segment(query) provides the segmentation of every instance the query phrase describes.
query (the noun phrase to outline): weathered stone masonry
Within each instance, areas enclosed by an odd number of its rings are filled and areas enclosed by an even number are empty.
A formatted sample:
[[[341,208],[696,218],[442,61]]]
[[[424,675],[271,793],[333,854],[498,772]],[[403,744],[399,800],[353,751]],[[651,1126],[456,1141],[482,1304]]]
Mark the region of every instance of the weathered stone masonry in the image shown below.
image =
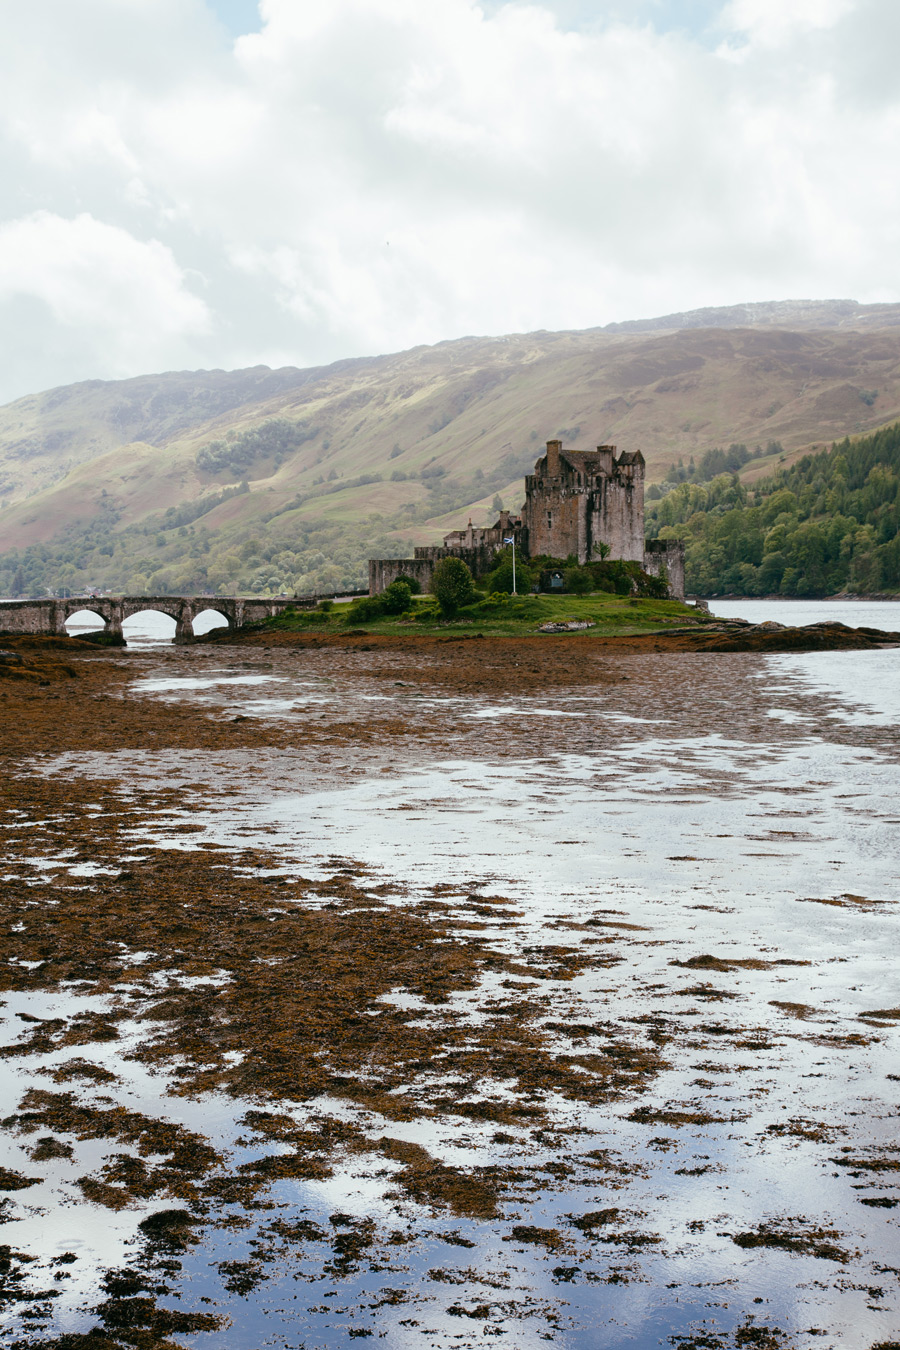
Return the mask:
[[[370,559],[368,564],[369,572],[369,595],[379,594],[399,577],[413,578],[419,582],[422,592],[427,592],[430,586],[434,563],[431,559],[422,559],[417,556],[413,558],[393,559]],[[442,554],[444,550],[434,550]],[[422,550],[416,549],[417,554]]]
[[[566,557],[574,552],[581,564],[599,559],[601,545],[607,546],[609,558],[644,562],[644,482],[645,462],[640,451],[615,458],[615,446],[602,445],[594,452],[565,451],[560,440],[548,441],[545,455],[536,464],[534,473],[526,478],[526,498],[523,515],[531,556]]]
[[[683,600],[685,595],[685,551],[683,541],[656,539],[646,541],[643,562],[643,571],[658,576],[664,573],[669,585],[670,596]]]
[[[454,556],[462,558],[477,576],[492,569],[497,554],[504,546],[504,540],[515,536],[517,546],[524,555],[527,551],[522,522],[503,510],[494,526],[487,528],[473,528],[471,520],[465,530],[454,531],[445,536],[443,546],[420,546],[415,548],[413,559],[369,559],[369,594],[378,594],[399,577],[404,576],[418,579],[423,592],[429,589],[434,566],[441,557]]]
[[[478,576],[490,571],[507,538],[513,537],[522,557],[550,556],[562,559],[574,554],[582,564],[600,559],[601,553],[613,560],[637,561],[649,574],[665,575],[673,598],[684,599],[684,546],[680,541],[664,540],[644,541],[644,490],[645,462],[640,451],[616,455],[616,446],[602,445],[590,453],[565,450],[559,440],[548,441],[545,454],[525,481],[526,498],[520,519],[503,511],[494,526],[455,531],[444,537],[443,546],[416,547],[413,559],[369,560],[369,594],[377,594],[399,576],[416,577],[424,591],[429,587],[435,563],[442,557],[459,556]]]
[[[229,628],[238,628],[276,614],[289,605],[297,605],[297,600],[266,600],[237,597],[189,597],[171,596],[149,597],[82,597],[64,599],[24,600],[5,603],[0,607],[0,632],[15,633],[65,635],[65,620],[76,612],[91,611],[103,619],[108,634],[121,636],[123,620],[137,613],[150,610],[165,613],[176,620],[175,642],[189,640],[193,635],[193,618],[206,610],[218,611],[226,618]]]

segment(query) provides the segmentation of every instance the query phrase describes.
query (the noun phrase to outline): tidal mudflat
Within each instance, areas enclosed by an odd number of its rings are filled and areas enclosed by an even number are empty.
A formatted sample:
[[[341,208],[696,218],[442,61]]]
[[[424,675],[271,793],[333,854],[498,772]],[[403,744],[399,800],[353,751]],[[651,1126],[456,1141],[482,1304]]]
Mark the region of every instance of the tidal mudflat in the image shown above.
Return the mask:
[[[368,1338],[399,1347],[484,1345],[590,1347],[886,1347],[900,1340],[900,1011],[896,688],[900,650],[799,654],[602,652],[581,638],[544,643],[215,645],[108,653],[37,647],[29,670],[0,677],[3,854],[2,1251],[6,1343],[15,1347],[333,1347]]]

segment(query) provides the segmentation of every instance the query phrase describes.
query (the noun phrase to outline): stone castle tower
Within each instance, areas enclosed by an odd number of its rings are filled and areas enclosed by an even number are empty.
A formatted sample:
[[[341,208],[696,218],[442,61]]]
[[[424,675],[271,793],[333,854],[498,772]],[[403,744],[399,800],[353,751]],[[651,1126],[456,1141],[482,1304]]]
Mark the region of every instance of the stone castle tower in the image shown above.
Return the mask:
[[[664,568],[672,597],[684,597],[684,544],[677,540],[644,540],[644,491],[645,461],[640,451],[616,454],[616,446],[602,445],[592,452],[565,450],[560,440],[550,440],[532,475],[526,477],[526,498],[520,518],[503,511],[494,526],[461,528],[445,536],[442,546],[416,546],[413,559],[374,559],[369,562],[370,594],[377,594],[398,576],[413,576],[427,590],[435,562],[448,555],[462,558],[477,576],[488,572],[508,539],[513,538],[523,558],[545,556],[562,559],[575,555],[581,564],[600,560],[601,552],[611,560],[635,561],[646,571],[660,576]]]
[[[601,543],[610,558],[644,563],[644,487],[645,461],[640,451],[615,456],[616,446],[602,445],[592,452],[565,451],[560,440],[547,441],[546,454],[536,463],[534,473],[526,477],[526,497],[522,520],[531,556],[546,555],[563,558],[575,553],[581,564],[599,559]]]

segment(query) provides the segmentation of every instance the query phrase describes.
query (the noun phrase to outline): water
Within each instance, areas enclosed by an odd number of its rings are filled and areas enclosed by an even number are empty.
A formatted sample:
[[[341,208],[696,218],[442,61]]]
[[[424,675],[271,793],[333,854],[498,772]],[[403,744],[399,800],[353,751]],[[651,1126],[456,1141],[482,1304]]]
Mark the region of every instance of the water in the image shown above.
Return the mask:
[[[842,704],[827,715],[831,718],[875,725],[896,725],[900,718],[900,681],[897,677],[896,653],[887,649],[880,653],[868,653],[863,661],[853,652],[826,652],[786,654],[770,658],[766,670],[775,678],[782,674],[799,678],[806,687],[838,695]],[[710,602],[711,612],[720,617],[745,619],[754,624],[774,620],[787,626],[798,626],[822,622],[839,622],[851,627],[877,628],[889,632],[900,632],[900,601],[786,600],[714,600]]]
[[[150,648],[171,643],[174,639],[176,624],[174,619],[158,611],[146,610],[132,616],[123,621],[123,634],[129,647]],[[76,637],[84,633],[100,631],[105,627],[104,621],[92,611],[86,608],[71,615],[66,622],[66,632]],[[215,610],[207,609],[198,614],[193,622],[194,633],[199,636],[217,627],[227,626],[227,620]]]
[[[895,1158],[897,1113],[898,905],[896,839],[900,651],[621,658],[592,692],[550,686],[518,695],[409,689],[399,668],[376,682],[377,664],[409,657],[258,652],[231,666],[191,648],[147,654],[131,689],[140,706],[179,703],[212,718],[248,715],[278,731],[271,744],[245,749],[126,751],[36,757],[29,770],[53,782],[78,781],[83,798],[116,780],[134,809],[121,827],[118,856],[157,859],[165,876],[194,851],[212,849],[219,866],[271,882],[271,910],[336,904],[318,890],[341,861],[355,863],[354,884],[399,909],[438,896],[458,934],[477,933],[496,955],[552,966],[560,948],[586,957],[585,964],[542,977],[525,967],[510,981],[486,967],[478,980],[435,1003],[399,980],[380,1003],[407,1008],[453,1047],[461,1027],[476,1044],[509,1000],[541,1000],[538,1022],[584,1075],[614,1036],[656,1034],[665,1062],[642,1091],[590,1104],[550,1086],[541,1130],[432,1108],[458,1082],[465,1103],[527,1099],[495,1042],[474,1071],[412,1067],[402,1093],[420,1113],[400,1120],[338,1095],[283,1109],[358,1126],[371,1148],[345,1151],[328,1178],[273,1183],[270,1212],[231,1213],[250,1226],[208,1228],[183,1261],[181,1308],[227,1308],[231,1329],[189,1337],[196,1347],[341,1346],[366,1331],[398,1350],[483,1344],[488,1336],[518,1347],[658,1347],[696,1327],[728,1347],[750,1314],[783,1328],[791,1346],[868,1350],[900,1329],[895,1172],[845,1166],[847,1158]],[[59,1324],[84,1331],[91,1272],[128,1256],[142,1208],[118,1211],[104,1228],[75,1185],[105,1151],[95,1142],[54,1167],[7,1233],[23,1249],[77,1243],[83,1265]],[[112,1100],[202,1129],[241,1164],[259,1154],[236,1123],[249,1101],[166,1095],[175,1082],[165,1058],[150,1073],[128,1056],[145,1034],[136,1015],[115,1045],[78,1045],[78,1055],[116,1068],[120,1081],[101,1088]],[[419,1145],[447,1166],[506,1168],[517,1175],[496,1219],[459,1218],[393,1193],[399,1168],[376,1151],[383,1137]],[[330,1244],[335,1214],[373,1223],[380,1236],[371,1257],[340,1273]],[[767,1223],[791,1232],[827,1231],[839,1254],[735,1243]],[[89,884],[76,855],[36,853],[28,898],[48,894],[54,870]],[[68,1054],[60,1050],[4,1060],[6,1100]],[[323,1234],[301,1251],[273,1240],[273,1216],[312,1220]],[[248,1261],[268,1251],[258,1283],[240,1293],[226,1287],[223,1262]],[[72,1012],[65,999],[111,999],[76,990],[29,1005],[48,1018]],[[612,1209],[619,1216],[591,1238],[571,1217]],[[559,1233],[558,1250],[514,1236],[521,1224]],[[296,742],[284,744],[281,717],[306,698]],[[4,1165],[34,1172],[13,1136]],[[689,965],[711,953],[719,967]]]
[[[900,632],[900,601],[769,599],[760,600],[746,599],[734,600],[712,599],[709,603],[711,613],[724,618],[744,618],[754,624],[773,620],[788,626],[799,626],[823,622],[839,622],[851,627],[870,627]]]

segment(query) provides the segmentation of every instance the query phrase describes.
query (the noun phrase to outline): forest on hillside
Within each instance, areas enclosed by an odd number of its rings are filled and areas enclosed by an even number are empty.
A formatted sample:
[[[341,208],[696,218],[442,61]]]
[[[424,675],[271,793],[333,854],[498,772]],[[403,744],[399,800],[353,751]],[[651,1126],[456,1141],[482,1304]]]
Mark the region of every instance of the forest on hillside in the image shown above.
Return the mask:
[[[462,514],[473,501],[493,495],[493,509],[503,509],[499,490],[532,468],[535,452],[532,446],[505,454],[491,467],[464,477],[450,474],[439,464],[428,465],[417,473],[395,469],[387,476],[377,472],[352,477],[319,476],[309,490],[258,516],[211,528],[205,518],[224,502],[251,492],[248,482],[207,492],[204,496],[154,514],[139,523],[124,525],[113,501],[104,495],[98,515],[86,522],[72,522],[55,539],[0,553],[0,595],[15,598],[78,594],[93,590],[132,594],[228,594],[335,593],[368,585],[368,557],[412,555],[413,543],[407,532],[424,522],[458,511]],[[240,472],[259,459],[281,460],[305,437],[289,424],[273,420],[246,434],[210,444],[197,455],[204,472]],[[347,490],[382,482],[387,477],[395,481],[418,479],[426,490],[420,502],[405,504],[389,515],[373,512],[363,517],[332,518],[318,512],[317,503]],[[504,503],[515,510],[520,500]]]
[[[858,594],[900,592],[900,423],[854,441],[848,439],[826,451],[811,454],[748,488],[734,472],[721,473],[704,483],[693,474],[683,482],[665,485],[662,497],[647,504],[647,536],[684,539],[686,546],[686,585],[690,592],[702,595],[728,594],[745,595],[825,596],[844,591]]]
[[[531,448],[505,455],[492,469],[457,478],[435,463],[415,474],[393,469],[390,478],[418,477],[427,491],[423,499],[386,516],[373,512],[362,518],[326,519],[314,509],[318,499],[382,479],[378,472],[351,479],[319,479],[303,494],[254,519],[209,529],[205,517],[229,498],[250,492],[249,484],[219,488],[132,525],[122,525],[117,508],[107,498],[93,521],[71,523],[56,539],[0,554],[0,594],[14,597],[82,593],[91,586],[134,594],[331,592],[365,585],[367,557],[412,554],[408,531],[425,521],[460,511],[531,469],[535,451]],[[695,594],[818,596],[843,592],[900,593],[900,424],[806,457],[749,486],[738,475],[747,462],[782,450],[776,441],[751,454],[742,444],[705,452],[697,461],[673,466],[666,481],[647,490],[647,536],[685,539],[688,589]],[[270,423],[263,442],[258,432],[207,447],[203,468],[213,475],[227,457],[229,473],[262,456],[280,456],[294,449],[280,423]]]

